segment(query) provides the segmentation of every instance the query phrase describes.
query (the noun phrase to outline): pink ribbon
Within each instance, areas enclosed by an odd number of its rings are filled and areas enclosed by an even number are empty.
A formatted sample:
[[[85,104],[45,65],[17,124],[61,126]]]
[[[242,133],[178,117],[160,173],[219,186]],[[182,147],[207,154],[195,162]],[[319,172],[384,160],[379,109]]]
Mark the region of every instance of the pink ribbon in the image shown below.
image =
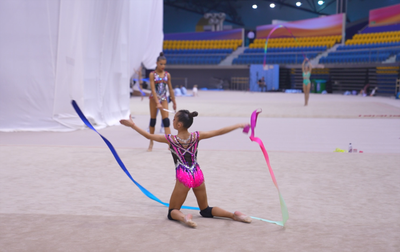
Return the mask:
[[[273,182],[278,192],[280,201],[282,216],[282,221],[272,221],[256,217],[251,217],[251,218],[276,224],[279,225],[284,226],[289,217],[287,208],[284,200],[281,194],[275,177],[271,166],[270,163],[268,154],[261,139],[257,137],[254,136],[257,119],[258,115],[261,111],[256,110],[252,113],[251,117],[251,121],[250,126],[245,127],[243,130],[244,133],[248,133],[251,128],[251,131],[250,140],[258,143],[263,153]]]

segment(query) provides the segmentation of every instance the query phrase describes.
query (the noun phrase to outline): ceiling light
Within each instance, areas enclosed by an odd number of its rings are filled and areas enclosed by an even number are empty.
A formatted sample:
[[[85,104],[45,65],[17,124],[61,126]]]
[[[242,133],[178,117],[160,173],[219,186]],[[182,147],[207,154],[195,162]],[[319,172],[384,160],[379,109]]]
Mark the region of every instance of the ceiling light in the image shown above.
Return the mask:
[[[303,4],[300,2],[296,2],[296,6],[299,7]]]
[[[259,7],[255,4],[253,4],[252,7],[253,9],[257,9]]]
[[[273,3],[271,3],[270,6],[270,8],[275,8],[275,4]]]
[[[324,1],[320,0],[318,2],[319,5],[323,5],[324,3]]]

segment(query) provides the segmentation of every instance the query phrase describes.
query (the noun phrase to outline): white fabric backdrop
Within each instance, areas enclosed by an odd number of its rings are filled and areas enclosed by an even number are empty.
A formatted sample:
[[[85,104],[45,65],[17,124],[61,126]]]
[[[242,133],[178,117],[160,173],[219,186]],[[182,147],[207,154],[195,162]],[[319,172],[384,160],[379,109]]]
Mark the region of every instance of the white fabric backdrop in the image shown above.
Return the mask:
[[[157,56],[162,49],[163,33],[163,0],[158,0],[0,0],[0,131],[9,131],[24,130],[29,131],[54,130],[58,131],[71,130],[84,127],[71,105],[71,99],[75,100],[92,123],[99,127],[118,124],[120,119],[129,116],[129,79],[134,69],[138,69],[142,62],[146,68],[154,68]]]

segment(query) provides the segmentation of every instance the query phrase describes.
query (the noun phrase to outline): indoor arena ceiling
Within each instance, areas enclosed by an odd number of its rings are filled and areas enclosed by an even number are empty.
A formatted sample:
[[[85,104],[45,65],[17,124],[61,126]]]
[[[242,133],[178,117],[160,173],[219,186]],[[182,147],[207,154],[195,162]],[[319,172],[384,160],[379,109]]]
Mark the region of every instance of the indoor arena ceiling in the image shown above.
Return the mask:
[[[164,0],[165,5],[192,12],[199,14],[204,14],[210,12],[224,12],[228,16],[226,20],[231,23],[239,25],[243,25],[242,19],[236,10],[242,7],[243,3],[253,2],[250,0]],[[316,14],[321,15],[329,15],[328,13],[324,13],[323,10],[327,7],[333,4],[336,4],[336,0],[325,0],[325,4],[322,6],[317,5],[316,0],[302,0],[303,4],[299,7],[295,5],[298,0],[264,0],[265,2],[274,3],[279,8],[285,7],[292,8],[297,10]]]

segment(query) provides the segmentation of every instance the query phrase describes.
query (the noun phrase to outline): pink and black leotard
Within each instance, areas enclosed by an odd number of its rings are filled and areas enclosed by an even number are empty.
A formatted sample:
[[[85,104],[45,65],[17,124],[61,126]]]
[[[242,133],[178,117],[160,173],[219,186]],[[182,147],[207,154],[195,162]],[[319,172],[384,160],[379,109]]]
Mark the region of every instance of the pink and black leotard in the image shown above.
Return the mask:
[[[192,133],[189,140],[187,144],[180,143],[177,137],[170,134],[164,135],[170,144],[170,150],[175,163],[176,171],[176,179],[187,187],[192,188],[200,186],[204,181],[204,177],[199,165],[197,162],[197,149],[199,141],[199,132],[197,131]]]

